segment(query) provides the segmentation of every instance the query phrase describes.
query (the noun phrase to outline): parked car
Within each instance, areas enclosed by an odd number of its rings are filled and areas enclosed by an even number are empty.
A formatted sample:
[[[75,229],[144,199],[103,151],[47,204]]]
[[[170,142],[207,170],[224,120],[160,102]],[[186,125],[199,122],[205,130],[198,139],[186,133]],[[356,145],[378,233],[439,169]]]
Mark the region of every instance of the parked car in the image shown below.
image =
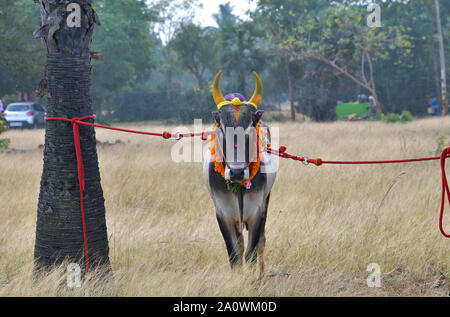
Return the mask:
[[[34,102],[18,102],[9,104],[3,114],[6,122],[6,125],[10,127],[24,127],[37,128],[45,125],[45,121],[44,118],[46,114],[46,111],[43,106],[38,103]]]

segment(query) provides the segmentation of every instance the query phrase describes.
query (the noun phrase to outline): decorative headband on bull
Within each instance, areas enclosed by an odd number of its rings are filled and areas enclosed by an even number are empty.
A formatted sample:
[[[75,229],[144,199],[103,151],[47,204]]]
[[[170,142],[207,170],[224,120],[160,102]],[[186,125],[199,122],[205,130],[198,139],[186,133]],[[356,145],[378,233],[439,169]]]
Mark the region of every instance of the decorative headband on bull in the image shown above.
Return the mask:
[[[241,95],[235,94],[227,95],[228,99],[234,98],[231,100],[227,100],[223,95],[221,91],[220,84],[220,78],[223,71],[219,71],[215,78],[212,89],[213,97],[218,109],[226,105],[232,105],[236,107],[243,105],[252,105],[256,109],[257,109],[262,99],[262,93],[263,91],[262,82],[260,78],[256,72],[253,73],[255,77],[256,81],[255,89],[252,98],[248,101]]]

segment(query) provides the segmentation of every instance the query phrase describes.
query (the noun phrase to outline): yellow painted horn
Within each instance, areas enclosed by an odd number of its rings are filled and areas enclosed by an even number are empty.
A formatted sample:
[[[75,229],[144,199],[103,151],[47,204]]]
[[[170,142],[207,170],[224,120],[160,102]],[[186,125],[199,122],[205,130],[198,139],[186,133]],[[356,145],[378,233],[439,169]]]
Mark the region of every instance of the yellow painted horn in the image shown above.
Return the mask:
[[[219,71],[215,78],[212,89],[213,95],[214,100],[217,106],[223,102],[226,101],[221,91],[220,84],[220,79],[222,72],[223,71]]]
[[[253,103],[256,107],[258,107],[262,99],[263,88],[261,79],[260,78],[256,72],[254,72],[255,79],[256,81],[254,93],[252,97],[249,102],[249,103]]]

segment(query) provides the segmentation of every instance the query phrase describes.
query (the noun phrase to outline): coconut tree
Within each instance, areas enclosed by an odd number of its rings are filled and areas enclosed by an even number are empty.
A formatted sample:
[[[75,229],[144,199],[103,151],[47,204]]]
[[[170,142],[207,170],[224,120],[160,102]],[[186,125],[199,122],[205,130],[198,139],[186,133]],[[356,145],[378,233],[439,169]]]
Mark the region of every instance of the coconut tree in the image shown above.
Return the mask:
[[[36,236],[34,256],[36,269],[48,269],[64,260],[79,264],[82,268],[86,269],[84,236],[80,206],[80,190],[78,178],[77,162],[74,141],[73,128],[71,122],[55,121],[47,121],[45,137],[44,164],[41,181],[37,215]],[[92,7],[92,0],[34,0],[40,3],[41,26],[34,35],[42,40],[47,59],[45,77],[43,81],[47,87],[48,97],[47,116],[68,118],[81,117],[92,114],[90,89],[91,65],[90,46],[95,24],[99,24],[98,18]],[[103,193],[100,181],[95,133],[92,127],[80,126],[80,138],[85,178],[84,203],[89,263],[91,268],[103,266],[109,269],[109,253]]]

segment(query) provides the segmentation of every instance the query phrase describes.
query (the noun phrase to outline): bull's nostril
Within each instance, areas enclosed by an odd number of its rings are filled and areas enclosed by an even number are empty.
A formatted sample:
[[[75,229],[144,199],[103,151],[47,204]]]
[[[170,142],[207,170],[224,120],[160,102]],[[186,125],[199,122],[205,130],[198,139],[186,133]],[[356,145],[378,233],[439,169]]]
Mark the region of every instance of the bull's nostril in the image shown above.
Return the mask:
[[[235,181],[242,180],[244,178],[245,174],[245,170],[241,169],[230,169],[230,178],[233,180],[237,180]]]

